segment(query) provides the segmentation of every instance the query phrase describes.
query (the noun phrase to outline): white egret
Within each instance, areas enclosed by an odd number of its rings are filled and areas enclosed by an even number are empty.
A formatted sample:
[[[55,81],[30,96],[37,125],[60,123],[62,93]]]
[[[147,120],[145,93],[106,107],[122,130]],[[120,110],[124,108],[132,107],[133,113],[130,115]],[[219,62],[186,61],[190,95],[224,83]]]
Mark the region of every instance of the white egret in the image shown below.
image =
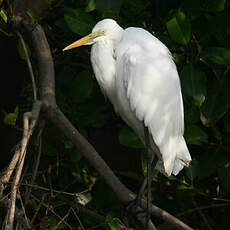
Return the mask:
[[[148,154],[156,153],[158,158],[157,167],[160,171],[168,176],[172,174],[177,175],[184,166],[188,166],[191,158],[183,136],[184,130],[184,117],[183,104],[179,76],[171,55],[167,47],[158,39],[144,29],[132,27],[125,29],[121,28],[113,19],[104,19],[96,24],[93,29],[91,34],[67,46],[64,50],[68,50],[83,45],[93,45],[91,51],[91,61],[96,78],[103,94],[107,96],[113,105],[116,112],[138,135],[143,142],[147,144]],[[148,162],[148,175],[150,179],[150,172],[151,166]],[[149,162],[153,161],[153,157],[148,157]],[[150,183],[148,179],[147,184],[150,189]],[[150,208],[150,204],[148,204],[148,211]],[[148,198],[150,198],[149,191]]]

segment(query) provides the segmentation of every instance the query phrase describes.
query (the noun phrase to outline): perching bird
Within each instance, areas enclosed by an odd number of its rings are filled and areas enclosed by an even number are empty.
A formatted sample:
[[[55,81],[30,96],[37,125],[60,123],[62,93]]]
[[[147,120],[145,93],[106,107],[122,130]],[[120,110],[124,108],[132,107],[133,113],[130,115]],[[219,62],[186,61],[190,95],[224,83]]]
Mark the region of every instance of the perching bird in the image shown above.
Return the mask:
[[[184,166],[188,166],[191,158],[183,136],[184,130],[184,117],[183,104],[179,76],[171,55],[167,47],[159,40],[150,33],[141,28],[130,27],[124,30],[113,19],[104,19],[96,24],[93,29],[91,34],[67,46],[64,50],[71,49],[83,45],[93,45],[91,51],[91,61],[96,78],[103,94],[108,97],[113,105],[115,110],[121,117],[138,135],[144,144],[149,143],[149,152],[156,153],[158,158],[157,167],[160,171],[168,176],[172,174],[177,175]],[[150,172],[150,165],[148,165],[148,171]],[[152,174],[148,173],[149,177]]]

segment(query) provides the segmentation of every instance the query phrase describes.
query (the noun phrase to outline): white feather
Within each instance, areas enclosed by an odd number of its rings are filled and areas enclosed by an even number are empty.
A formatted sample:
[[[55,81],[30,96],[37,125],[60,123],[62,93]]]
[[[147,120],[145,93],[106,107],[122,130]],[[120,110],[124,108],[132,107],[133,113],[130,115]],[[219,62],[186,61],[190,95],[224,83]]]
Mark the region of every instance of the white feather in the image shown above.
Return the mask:
[[[172,172],[175,176],[184,166],[189,164],[191,158],[183,136],[184,126],[183,103],[179,78],[176,67],[173,61],[170,53],[166,46],[148,32],[140,28],[130,28],[123,30],[115,21],[107,19],[100,22],[94,27],[93,32],[99,29],[103,29],[106,31],[105,35],[97,39],[92,48],[91,53],[91,59],[96,78],[104,94],[108,96],[115,109],[126,123],[134,129],[144,143],[144,132],[143,123],[147,126],[151,137],[151,146],[155,151],[155,143],[159,150],[157,154],[159,159],[158,167],[161,171],[169,176]]]

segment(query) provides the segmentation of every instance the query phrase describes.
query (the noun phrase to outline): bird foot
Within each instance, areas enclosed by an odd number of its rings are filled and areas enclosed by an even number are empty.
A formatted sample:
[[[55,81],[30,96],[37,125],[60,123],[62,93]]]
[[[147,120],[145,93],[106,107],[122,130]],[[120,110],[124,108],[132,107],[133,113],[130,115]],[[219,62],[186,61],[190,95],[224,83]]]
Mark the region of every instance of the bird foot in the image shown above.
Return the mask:
[[[141,205],[141,199],[140,201],[137,197],[126,204],[125,209],[124,218],[125,216],[126,221],[128,221],[127,224],[130,221],[135,221],[136,223],[137,216],[139,217],[143,216],[142,217],[146,218],[146,230],[147,230],[151,229],[149,227],[150,218],[148,214],[148,211],[142,208]]]
[[[128,216],[132,215],[143,214],[141,213],[146,214],[146,210],[137,210],[139,206],[139,208],[141,208],[140,203],[141,203],[140,200],[139,200],[136,198],[132,200],[133,201],[128,202],[126,206],[125,207],[125,213],[124,215],[128,217]]]

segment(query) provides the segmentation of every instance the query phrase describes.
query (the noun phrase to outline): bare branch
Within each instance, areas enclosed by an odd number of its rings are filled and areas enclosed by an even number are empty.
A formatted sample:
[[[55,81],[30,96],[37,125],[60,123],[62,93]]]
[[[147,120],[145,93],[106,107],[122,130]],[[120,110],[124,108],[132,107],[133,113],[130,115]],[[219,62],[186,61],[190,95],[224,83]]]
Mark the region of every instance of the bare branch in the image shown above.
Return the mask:
[[[80,219],[74,209],[71,207],[71,209],[74,214],[74,215],[77,219],[82,229],[85,230],[84,226],[83,225],[80,220]]]
[[[178,214],[175,216],[182,216],[190,214],[199,210],[211,209],[212,208],[217,208],[230,206],[230,205],[229,201],[228,203],[214,204],[209,205],[205,206],[198,207],[191,209],[188,210]]]
[[[1,177],[0,182],[1,189],[0,193],[0,197],[2,197],[4,189],[4,184],[8,183],[13,172],[18,161],[20,154],[20,150],[19,146],[16,146],[16,149],[11,161],[6,171],[5,171],[3,176]]]
[[[24,130],[22,142],[21,147],[20,155],[16,172],[12,186],[11,193],[10,203],[9,214],[7,215],[6,228],[4,229],[9,230],[13,230],[13,226],[15,213],[15,207],[17,192],[19,181],[21,176],[22,168],[23,170],[24,161],[26,153],[26,147],[28,142],[29,136],[28,138],[29,128],[29,118],[31,114],[30,113],[26,113],[24,116]]]
[[[54,230],[58,229],[59,225],[65,221],[65,220],[69,215],[72,208],[69,208],[69,209],[65,216],[50,230]]]
[[[36,84],[35,80],[32,66],[29,56],[25,42],[20,32],[17,31],[16,33],[20,40],[22,44],[23,48],[25,54],[28,67],[32,83],[33,87],[34,100],[36,101],[37,99],[37,91]]]
[[[34,184],[37,174],[39,165],[40,164],[41,150],[41,142],[42,138],[41,137],[42,133],[45,123],[45,122],[46,121],[42,120],[42,124],[40,128],[39,132],[37,136],[38,148],[38,152],[37,157],[34,163],[34,167],[32,176],[31,181],[31,182],[29,183]],[[30,195],[31,191],[31,189],[30,187],[26,195],[25,196],[25,206],[26,206],[29,200]]]
[[[212,230],[213,230],[208,221],[202,210],[199,209],[197,210],[199,214],[203,220],[207,227],[207,229]],[[197,207],[197,204],[194,198],[192,198],[192,201],[195,207]]]
[[[25,219],[27,226],[28,229],[30,229],[30,225],[28,217],[27,218],[25,207],[22,200],[20,193],[18,194],[20,202],[22,209]]]
[[[27,148],[29,141],[39,117],[41,107],[42,103],[38,101],[34,104],[32,112],[25,113],[23,121],[24,121],[23,137],[21,143],[20,154],[14,179],[11,188],[11,196],[10,201],[9,214],[7,215],[6,226],[5,230],[13,230],[14,216],[15,218],[16,199],[19,183],[21,176],[22,171],[27,150]]]

